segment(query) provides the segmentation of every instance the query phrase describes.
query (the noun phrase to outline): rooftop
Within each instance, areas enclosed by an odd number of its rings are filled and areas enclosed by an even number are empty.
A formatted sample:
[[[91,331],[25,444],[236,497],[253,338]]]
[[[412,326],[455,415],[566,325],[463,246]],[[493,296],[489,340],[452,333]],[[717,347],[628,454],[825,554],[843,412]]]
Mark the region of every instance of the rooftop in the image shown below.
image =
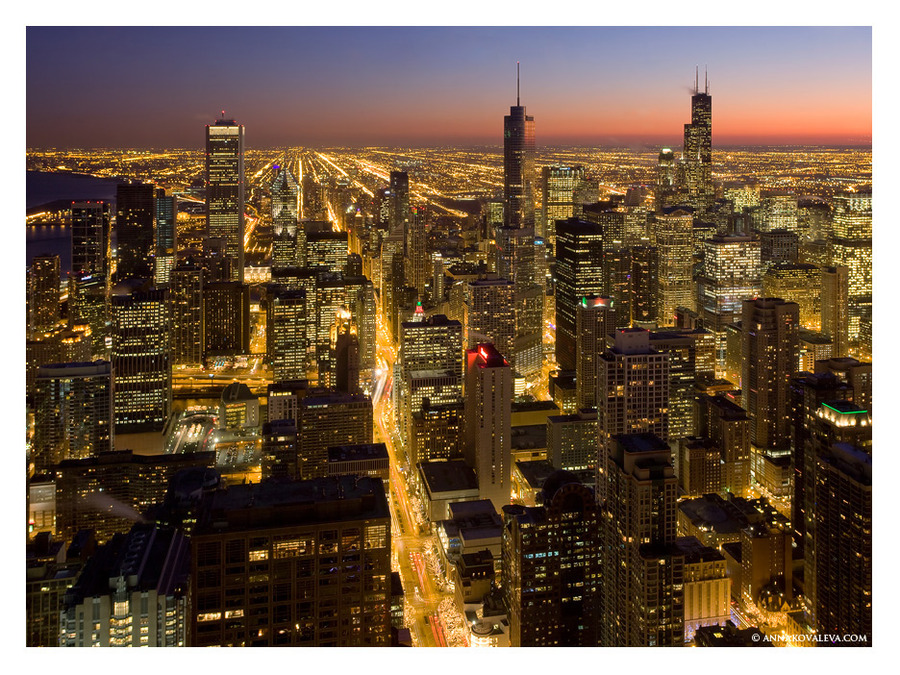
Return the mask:
[[[328,448],[328,462],[350,461],[380,459],[388,460],[388,452],[384,443],[375,443],[371,444],[364,444],[337,446]]]
[[[281,480],[268,480],[258,483],[236,485],[207,494],[200,509],[194,535],[213,534],[224,531],[325,523],[375,518],[390,518],[382,480],[363,476],[336,476],[303,481]]]
[[[466,465],[465,461],[461,460],[441,461],[419,463],[418,467],[429,494],[434,495],[440,493],[478,489],[478,483],[473,469]]]

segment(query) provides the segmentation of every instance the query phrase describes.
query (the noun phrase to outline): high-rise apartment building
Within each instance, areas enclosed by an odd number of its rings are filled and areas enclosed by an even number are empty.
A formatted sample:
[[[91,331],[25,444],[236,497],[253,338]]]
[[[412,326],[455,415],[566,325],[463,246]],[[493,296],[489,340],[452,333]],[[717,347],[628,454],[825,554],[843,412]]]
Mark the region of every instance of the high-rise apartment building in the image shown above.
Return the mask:
[[[244,221],[245,199],[244,154],[244,127],[233,120],[225,120],[224,115],[206,128],[206,204],[208,237],[223,238],[225,245],[224,255],[232,262],[228,280],[243,282],[244,272]]]
[[[814,510],[812,514],[815,529],[813,550],[807,553],[805,579],[815,578],[814,594],[809,597],[817,633],[841,635],[852,634],[866,636],[866,645],[871,645],[872,629],[872,578],[873,560],[872,537],[872,456],[848,443],[835,443],[817,453]]]
[[[234,486],[207,494],[200,508],[197,525],[191,537],[191,577],[192,599],[189,640],[191,646],[390,646],[391,540],[390,514],[381,478],[342,476],[310,481],[270,482]]]
[[[577,471],[597,468],[597,415],[595,410],[579,410],[576,414],[547,416],[547,459],[555,468],[572,471]]]
[[[503,355],[514,353],[515,337],[515,293],[513,284],[505,279],[479,279],[466,284],[463,328],[464,326],[467,349],[471,349],[480,343],[491,343]]]
[[[604,550],[608,554],[603,564],[603,597],[604,605],[601,644],[605,646],[684,646],[684,553],[675,546],[676,522],[677,481],[671,461],[671,451],[667,442],[651,432],[612,436],[604,462],[606,473],[599,478],[605,484],[605,508],[609,515]]]
[[[580,483],[575,475],[566,471],[557,471],[547,478],[542,489],[543,505],[534,507],[507,505],[503,507],[503,527],[501,539],[501,563],[504,599],[509,619],[510,647],[534,646],[557,647],[598,646],[600,623],[606,619],[601,609],[601,517],[592,491]]]
[[[696,413],[695,430],[698,436],[709,439],[718,449],[721,474],[721,490],[742,497],[747,496],[750,486],[750,453],[749,418],[745,410],[725,396],[711,396],[703,394],[697,398],[695,409]]]
[[[115,433],[135,433],[162,430],[171,411],[172,381],[171,326],[169,291],[165,289],[156,289],[133,279],[132,283],[121,282],[114,288],[111,300],[112,316],[112,362],[114,385]]]
[[[108,277],[101,275],[72,275],[69,281],[69,298],[68,302],[69,324],[73,326],[78,325],[87,325],[90,330],[91,354],[96,357],[103,356],[108,356],[108,348],[110,313],[110,299]]]
[[[153,273],[153,259],[155,254],[154,227],[156,215],[155,199],[156,189],[153,185],[135,182],[117,185],[116,206],[116,279],[120,281],[130,278],[151,278]]]
[[[465,455],[467,463],[475,469],[480,499],[490,499],[497,510],[510,502],[512,473],[511,440],[511,406],[513,395],[513,378],[511,366],[492,344],[478,344],[476,348],[466,351],[465,422]]]
[[[669,382],[668,417],[668,437],[673,443],[686,436],[693,436],[695,432],[693,405],[698,384],[705,382],[712,382],[715,376],[715,335],[704,328],[674,330],[657,330],[650,333],[650,345],[655,351],[669,354],[668,378]]]
[[[598,357],[597,409],[598,413],[598,480],[599,498],[601,502],[606,498],[604,491],[608,483],[606,462],[614,436],[625,434],[652,433],[663,440],[668,441],[669,379],[669,354],[652,349],[648,330],[637,328],[615,330],[614,346]]]
[[[113,386],[111,364],[105,361],[91,363],[65,363],[43,366],[38,369],[34,400],[34,435],[32,442],[35,470],[40,473],[48,470],[63,459],[78,459],[114,450]]]
[[[75,584],[66,594],[61,613],[60,647],[187,647],[189,559],[190,547],[188,537],[178,529],[160,527],[149,523],[141,523],[134,526],[128,534],[118,534],[89,559]]]
[[[861,621],[871,608],[871,565],[871,493],[872,413],[859,405],[845,400],[830,400],[822,403],[816,408],[803,450],[803,472],[799,477],[803,484],[805,591],[811,624],[825,628],[838,627],[839,615],[844,614],[849,622]]]

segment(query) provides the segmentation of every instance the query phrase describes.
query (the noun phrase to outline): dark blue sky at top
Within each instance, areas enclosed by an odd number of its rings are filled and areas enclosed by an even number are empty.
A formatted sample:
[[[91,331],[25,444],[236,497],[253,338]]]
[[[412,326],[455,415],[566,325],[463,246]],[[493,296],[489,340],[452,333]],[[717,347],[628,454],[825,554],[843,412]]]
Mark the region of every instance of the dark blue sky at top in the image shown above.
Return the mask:
[[[26,140],[28,147],[200,147],[204,128],[222,109],[247,126],[247,146],[373,144],[501,143],[502,117],[515,101],[515,61],[522,62],[522,101],[536,120],[538,143],[599,141],[619,137],[678,143],[687,117],[695,65],[708,64],[716,134],[723,140],[812,140],[813,135],[866,143],[871,137],[872,60],[871,28],[689,28],[432,28],[87,27],[28,27],[26,34]]]

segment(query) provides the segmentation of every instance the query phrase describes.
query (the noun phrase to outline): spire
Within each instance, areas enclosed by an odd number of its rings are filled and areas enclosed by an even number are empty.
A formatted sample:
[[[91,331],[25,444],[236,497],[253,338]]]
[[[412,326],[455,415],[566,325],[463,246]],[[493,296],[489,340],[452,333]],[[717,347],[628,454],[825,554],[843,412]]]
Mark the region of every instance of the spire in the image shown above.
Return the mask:
[[[517,61],[517,107],[520,106],[520,93],[519,72],[519,61]]]
[[[695,77],[695,88],[694,92],[695,94],[699,93],[699,65],[696,66]]]
[[[709,91],[708,80],[708,68],[709,67],[705,66],[705,92],[707,95]]]

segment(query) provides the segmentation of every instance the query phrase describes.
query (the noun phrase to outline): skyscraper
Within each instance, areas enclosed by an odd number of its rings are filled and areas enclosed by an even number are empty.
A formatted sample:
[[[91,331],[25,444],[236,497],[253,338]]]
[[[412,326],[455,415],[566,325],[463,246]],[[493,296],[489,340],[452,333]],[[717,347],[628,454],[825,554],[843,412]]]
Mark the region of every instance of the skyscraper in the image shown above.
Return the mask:
[[[849,353],[849,285],[848,268],[843,266],[835,267],[822,267],[821,272],[821,292],[820,296],[821,316],[821,332],[832,337],[832,357],[846,357]]]
[[[360,369],[358,329],[347,309],[341,308],[335,315],[330,337],[331,359],[331,369],[329,385],[338,391],[350,394],[359,394]]]
[[[411,209],[411,215],[408,230],[406,262],[404,266],[408,285],[415,288],[420,299],[424,297],[427,274],[426,267],[428,260],[426,254],[426,233],[425,228],[426,214],[423,208],[416,207]]]
[[[418,322],[410,321],[401,323],[400,348],[398,359],[399,367],[393,387],[397,394],[397,408],[399,428],[403,438],[410,442],[413,415],[421,410],[426,398],[429,406],[460,403],[462,399],[463,357],[462,326],[459,321],[449,320],[445,315],[437,314]]]
[[[633,433],[612,436],[605,460],[606,474],[599,479],[605,484],[601,492],[606,495],[605,507],[609,515],[604,550],[607,556],[603,566],[604,616],[601,645],[606,646],[684,646],[684,555],[675,545],[676,525],[677,479],[672,466],[670,445],[653,433]]]
[[[113,343],[112,358],[114,386],[115,434],[162,431],[171,410],[172,389],[170,305],[168,290],[149,287],[134,280],[130,283],[121,281],[113,290],[112,305],[112,327]]]
[[[799,311],[800,326],[811,331],[818,331],[821,326],[821,309],[820,305],[822,273],[818,267],[810,264],[796,263],[780,263],[772,266],[768,269],[763,277],[763,284],[762,295],[766,297],[779,297],[798,304]]]
[[[504,117],[504,228],[497,229],[497,243],[500,248],[498,270],[501,276],[513,282],[516,294],[516,342],[513,350],[506,354],[518,374],[531,375],[541,370],[543,307],[543,279],[537,279],[536,268],[534,186],[535,174],[534,155],[535,151],[534,118],[526,115],[525,107],[520,105],[517,62],[517,104],[510,108],[510,114]]]
[[[191,537],[191,589],[195,589],[188,643],[194,646],[390,646],[391,520],[381,478],[341,476],[310,481],[270,482],[234,486],[207,494],[200,508],[197,525]],[[241,594],[229,594],[229,589],[240,588]]]
[[[111,228],[110,203],[105,201],[89,201],[87,202],[72,202],[70,209],[72,226],[72,265],[71,269],[73,276],[86,275],[95,275],[109,277]]]
[[[685,209],[674,209],[655,216],[652,229],[658,253],[658,279],[657,320],[660,326],[675,326],[675,314],[678,307],[694,308],[696,300],[693,284],[693,216]]]
[[[182,647],[186,645],[190,550],[187,536],[177,529],[160,527],[150,523],[139,523],[127,534],[118,534],[89,560],[78,580],[66,595],[61,612],[62,627],[60,646],[75,647]]]
[[[518,71],[517,61],[517,104],[510,108],[510,114],[504,117],[504,181],[505,223],[517,227],[530,227],[532,236],[534,233],[534,197],[533,193],[535,138],[534,131],[534,118],[526,115],[526,108],[520,105]]]
[[[90,329],[91,351],[92,355],[108,358],[108,346],[110,314],[110,302],[108,277],[101,275],[74,275],[69,278],[69,299],[68,304],[69,322],[71,326],[86,324]]]
[[[699,89],[699,74],[698,72],[691,101],[691,122],[684,125],[684,171],[689,203],[697,209],[704,210],[710,208],[716,196],[712,179],[712,149],[711,104],[707,78],[702,94]]]
[[[299,469],[300,476],[304,479],[327,476],[327,448],[345,445],[355,445],[372,443],[373,433],[373,406],[369,396],[324,390],[319,390],[298,401]]]
[[[831,265],[847,267],[849,336],[852,343],[859,343],[862,323],[871,318],[872,298],[872,197],[871,188],[866,188],[853,192],[849,192],[836,196],[834,201],[833,236],[830,242]]]
[[[790,412],[788,402],[788,380],[797,370],[799,355],[798,331],[799,325],[799,309],[796,303],[787,302],[779,298],[757,298],[744,301],[742,317],[742,354],[743,366],[742,377],[743,405],[751,418],[750,437],[755,460],[763,455],[782,456],[789,453],[791,439]]]
[[[203,284],[204,358],[211,355],[236,355],[249,353],[250,345],[250,297],[249,286],[236,281],[216,281]]]
[[[760,259],[760,242],[744,235],[715,235],[702,243],[704,253],[697,286],[698,290],[697,307],[705,327],[719,334],[719,352],[724,352],[724,327],[740,319],[743,300],[757,297],[762,289],[762,273]]]
[[[282,227],[295,228],[300,216],[300,187],[297,180],[287,166],[281,166],[270,188],[272,197],[271,210],[272,221],[276,228]]]
[[[515,313],[513,284],[503,279],[480,279],[467,284],[464,312],[464,328],[467,348],[472,349],[479,343],[490,342],[501,354],[513,352],[515,336]]]
[[[122,183],[117,186],[116,207],[116,231],[117,251],[116,280],[123,281],[130,278],[151,278],[153,270],[152,264],[154,254],[155,188],[152,184],[136,183]]]
[[[561,370],[575,370],[576,360],[576,308],[584,296],[603,294],[602,264],[603,260],[603,233],[600,225],[572,218],[566,221],[557,223],[556,266],[556,359]]]
[[[110,362],[98,361],[93,363],[68,363],[43,366],[38,369],[35,396],[35,434],[32,441],[35,469],[39,473],[66,459],[78,459],[114,450],[113,384]]]
[[[582,185],[585,180],[585,171],[583,166],[572,166],[555,165],[542,167],[542,214],[541,227],[537,230],[536,234],[544,238],[548,246],[555,247],[556,237],[555,226],[556,220],[566,220],[576,216],[576,199],[580,196]]]
[[[492,344],[479,344],[476,349],[466,350],[465,424],[465,455],[467,463],[474,468],[478,483],[479,499],[491,499],[496,510],[509,503],[511,494],[512,467],[511,448],[511,406],[513,395],[512,368]]]
[[[172,336],[174,365],[202,365],[205,345],[203,302],[204,271],[201,266],[189,260],[174,269],[172,275]]]
[[[49,331],[59,322],[60,290],[60,260],[58,255],[43,255],[34,257],[29,271],[28,286],[28,326],[30,335],[36,336]]]
[[[575,352],[576,396],[578,408],[597,408],[597,369],[598,357],[605,351],[607,336],[615,330],[615,315],[614,302],[610,297],[590,295],[582,297],[576,308]]]
[[[872,456],[860,448],[848,443],[835,443],[817,453],[814,507],[812,515],[815,529],[813,550],[807,553],[805,579],[815,578],[814,593],[810,597],[816,630],[824,634],[854,634],[866,636],[867,644],[871,644],[872,626]]]
[[[535,646],[558,647],[597,646],[601,622],[607,618],[601,610],[601,519],[592,491],[580,483],[574,474],[558,470],[547,478],[542,489],[543,506],[507,505],[503,507],[503,528],[501,538],[501,559],[504,600],[509,612],[510,647]]]
[[[178,210],[176,196],[166,196],[164,189],[157,189],[155,200],[155,236],[154,281],[157,288],[170,285],[172,271],[175,265],[177,246],[177,235],[176,222]]]
[[[715,377],[715,335],[702,327],[694,329],[661,329],[650,332],[650,346],[659,352],[667,353],[669,357],[668,377],[669,383],[668,416],[668,428],[669,440],[675,443],[682,437],[694,435],[695,431],[693,406],[697,388],[702,382],[712,382]]]
[[[206,126],[206,200],[208,237],[225,239],[225,254],[232,262],[230,280],[243,282],[244,272],[244,218],[245,196],[244,157],[244,127],[233,120],[225,120],[224,115],[213,124]]]
[[[597,407],[598,413],[598,489],[600,502],[607,498],[604,492],[608,484],[608,460],[613,437],[623,434],[649,433],[664,441],[668,441],[669,375],[669,355],[651,347],[649,331],[638,328],[615,330],[614,346],[598,357]]]
[[[391,171],[389,181],[389,233],[402,235],[405,240],[410,220],[409,181],[407,172],[401,171]]]
[[[279,285],[268,285],[267,290],[267,316],[266,331],[268,359],[272,365],[274,381],[306,379],[307,374],[307,344],[308,340],[306,314],[308,310],[306,293],[304,289],[291,290]]]

